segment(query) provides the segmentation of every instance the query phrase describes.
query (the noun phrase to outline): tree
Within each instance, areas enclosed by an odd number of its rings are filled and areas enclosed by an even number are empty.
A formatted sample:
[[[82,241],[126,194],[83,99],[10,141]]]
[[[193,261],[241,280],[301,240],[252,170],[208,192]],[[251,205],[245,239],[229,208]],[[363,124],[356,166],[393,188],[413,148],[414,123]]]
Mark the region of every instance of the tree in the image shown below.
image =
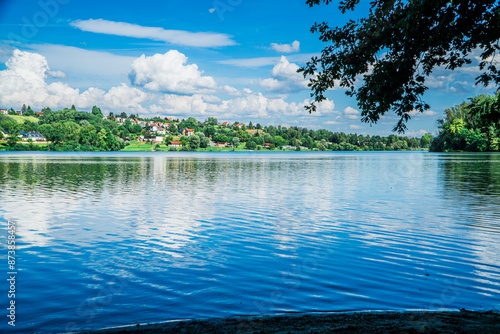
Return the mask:
[[[200,141],[199,147],[201,148],[205,148],[208,147],[209,143],[210,143],[210,139],[205,136],[202,132],[199,132],[194,135],[198,137],[199,137]]]
[[[26,111],[26,112],[23,113],[23,115],[28,116],[34,116],[35,114],[31,107],[29,105]]]
[[[238,147],[240,143],[240,139],[236,136],[232,138],[231,144],[232,144],[234,148],[238,148]]]
[[[430,144],[432,140],[432,136],[428,133],[425,133],[422,137],[420,141],[420,146],[423,148],[429,148]]]
[[[400,118],[392,131],[404,132],[412,110],[424,111],[431,107],[421,99],[427,88],[425,81],[435,67],[443,67],[452,70],[471,63],[478,49],[480,62],[478,66],[481,74],[475,78],[477,84],[487,85],[491,82],[498,86],[500,82],[500,70],[491,59],[500,46],[498,35],[500,28],[500,6],[498,0],[447,0],[419,1],[397,0],[372,0],[368,17],[349,21],[342,27],[331,28],[326,22],[314,25],[310,31],[320,33],[320,40],[330,43],[324,49],[320,57],[315,57],[299,70],[305,77],[310,76],[310,85],[314,101],[305,108],[310,112],[316,111],[317,103],[326,99],[325,92],[334,87],[336,83],[347,89],[347,94],[356,97],[361,113],[363,122],[376,123],[388,110],[393,110]],[[359,4],[359,0],[340,0],[339,8],[343,14],[353,10]],[[332,0],[305,0],[311,7],[323,2],[329,4]],[[365,77],[362,83],[356,81],[361,76]]]
[[[207,124],[213,126],[214,126],[218,125],[218,121],[217,119],[213,117],[209,117],[207,121]]]
[[[319,151],[326,151],[327,149],[327,145],[325,140],[322,140],[322,141],[318,143],[317,147]]]
[[[27,110],[27,108],[25,104],[23,104],[21,110],[23,115]]]
[[[191,150],[197,150],[200,146],[200,137],[197,136],[197,135],[193,135],[188,137],[189,146]]]
[[[127,118],[127,114],[124,112],[123,111],[120,115],[120,118],[126,119]]]
[[[13,147],[15,146],[17,142],[21,141],[21,139],[16,135],[18,134],[10,134],[10,135],[7,139],[7,143],[9,147]]]
[[[103,116],[101,109],[96,106],[93,106],[92,110],[92,114],[96,116],[98,116],[102,118]]]
[[[248,140],[245,145],[247,149],[253,150],[256,149],[257,145],[253,140]]]
[[[280,136],[275,136],[274,141],[274,142],[276,146],[281,148],[281,147],[286,145],[287,144],[285,140]]]
[[[138,124],[134,124],[132,128],[132,131],[130,132],[137,133],[135,134],[141,133],[142,129],[142,127]]]
[[[71,110],[75,110],[76,112],[76,108],[75,105],[72,105]]]

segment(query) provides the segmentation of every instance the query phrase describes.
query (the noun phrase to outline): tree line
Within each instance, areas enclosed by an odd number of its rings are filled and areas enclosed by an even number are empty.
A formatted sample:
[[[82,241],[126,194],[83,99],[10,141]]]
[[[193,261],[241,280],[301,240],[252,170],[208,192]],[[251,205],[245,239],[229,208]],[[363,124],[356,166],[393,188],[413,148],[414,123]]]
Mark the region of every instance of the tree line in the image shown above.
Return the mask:
[[[499,151],[500,133],[500,91],[495,95],[488,95],[484,94],[471,98],[466,102],[445,110],[445,118],[439,121],[439,125],[440,131],[438,135],[433,141],[430,150],[435,152],[458,151],[489,152]]]
[[[179,140],[182,145],[182,150],[195,150],[208,147],[211,142],[222,143],[251,150],[272,149],[280,149],[284,148],[299,150],[306,149],[313,150],[356,151],[360,150],[369,151],[403,150],[429,147],[433,136],[426,134],[420,138],[392,135],[386,136],[349,134],[322,129],[316,130],[295,126],[290,127],[269,125],[264,126],[250,122],[246,124],[235,122],[231,124],[221,123],[214,117],[210,117],[204,121],[199,121],[193,117],[177,120],[155,117],[139,120],[147,123],[152,122],[161,123],[167,132],[164,141],[167,145],[172,140]],[[100,108],[94,106],[91,112],[78,111],[74,107],[54,112],[49,108],[44,108],[37,122],[25,121],[22,125],[11,117],[2,115],[0,119],[0,129],[4,129],[10,134],[17,134],[21,131],[29,132],[34,131],[41,132],[50,143],[44,146],[18,143],[19,137],[11,135],[8,139],[8,149],[13,150],[89,151],[114,151],[123,149],[129,140],[141,136],[147,140],[154,137],[154,133],[148,128],[133,122],[139,116],[122,113],[116,116],[111,113],[105,119]],[[187,136],[181,134],[183,129],[192,129],[195,135]],[[122,124],[114,120],[119,117]]]
[[[10,134],[7,141],[9,150],[39,150],[62,151],[116,151],[125,148],[125,140],[116,136],[118,132],[116,122],[112,122],[104,119],[100,108],[94,106],[91,113],[76,110],[74,106],[70,109],[66,109],[59,111],[53,111],[49,108],[42,109],[43,115],[39,117],[38,122],[32,122],[28,120],[21,124],[9,116],[3,115],[0,119],[0,128],[5,130]],[[49,143],[45,146],[34,145],[31,143],[28,145],[18,143],[19,140],[18,135],[21,131],[28,132],[35,131],[43,134]]]

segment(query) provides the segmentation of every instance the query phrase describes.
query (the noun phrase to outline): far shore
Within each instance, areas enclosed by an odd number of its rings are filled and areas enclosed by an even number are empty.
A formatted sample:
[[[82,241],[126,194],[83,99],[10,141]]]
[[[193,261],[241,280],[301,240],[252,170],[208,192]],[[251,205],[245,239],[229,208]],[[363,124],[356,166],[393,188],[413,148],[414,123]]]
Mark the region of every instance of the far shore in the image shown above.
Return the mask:
[[[500,313],[496,311],[481,312],[461,310],[462,311],[407,311],[355,312],[292,314],[267,316],[219,318],[200,320],[190,320],[176,321],[153,324],[141,324],[83,332],[91,334],[146,333],[263,333],[337,333],[343,334],[360,333],[404,333],[408,334],[417,333],[489,333],[493,334],[500,333]]]

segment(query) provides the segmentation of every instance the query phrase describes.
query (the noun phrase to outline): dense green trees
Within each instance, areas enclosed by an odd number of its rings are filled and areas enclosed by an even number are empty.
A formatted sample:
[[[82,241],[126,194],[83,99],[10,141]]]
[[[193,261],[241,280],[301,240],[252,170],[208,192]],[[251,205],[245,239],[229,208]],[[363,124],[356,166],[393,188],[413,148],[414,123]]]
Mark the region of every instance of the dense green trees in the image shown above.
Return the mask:
[[[53,111],[48,108],[44,108],[44,113],[39,119],[39,123],[33,123],[27,120],[24,124],[20,124],[15,120],[9,116],[0,115],[0,129],[4,129],[10,134],[16,134],[22,131],[28,132],[35,131],[42,133],[51,143],[47,146],[49,150],[82,151],[116,151],[124,148],[125,144],[121,138],[117,138],[113,133],[120,134],[116,123],[102,119],[102,113],[99,108],[95,107],[92,113],[82,112],[71,109],[67,109],[59,111]],[[41,149],[41,146],[16,144],[18,140],[14,141],[17,136],[11,135],[9,138],[9,146],[13,149]],[[27,106],[27,111],[31,108]]]
[[[153,121],[162,123],[167,131],[166,142],[180,139],[184,150],[195,150],[208,147],[211,141],[222,143],[231,143],[234,147],[243,146],[251,150],[267,148],[273,149],[293,146],[292,149],[336,150],[340,151],[353,150],[397,150],[412,149],[429,144],[431,136],[427,135],[421,138],[400,137],[393,135],[386,137],[339,133],[335,133],[324,129],[315,130],[294,126],[290,127],[269,125],[265,126],[249,124],[249,127],[260,128],[246,130],[233,126],[223,126],[214,118],[208,118],[205,122],[200,122],[193,117],[180,121],[156,117],[152,119],[139,119],[144,122]],[[38,118],[38,122],[32,122],[25,120],[24,124],[19,123],[12,117],[0,115],[0,128],[10,133],[37,131],[42,133],[51,143],[44,149],[57,150],[83,150],[104,151],[119,150],[125,147],[124,140],[128,138],[132,139],[140,135],[149,136],[153,135],[149,130],[138,124],[133,124],[130,119],[125,120],[123,124],[109,119],[103,119],[101,110],[95,106],[91,112],[86,112],[69,109],[54,111],[48,108],[44,108],[44,114]],[[475,147],[484,146],[479,137],[472,136],[463,142]],[[40,149],[41,145],[28,145],[12,142],[12,149]],[[195,134],[188,137],[180,135],[180,129],[195,128]],[[492,147],[498,147],[498,141],[492,140],[486,144]],[[491,118],[492,114],[485,111],[478,111],[474,109],[474,112],[484,114]]]
[[[470,99],[469,101],[445,110],[445,118],[440,121],[440,132],[438,136],[432,143],[430,149],[433,151],[440,151],[461,150],[482,152],[489,151],[498,151],[500,139],[500,93],[494,96],[486,95],[480,95]]]

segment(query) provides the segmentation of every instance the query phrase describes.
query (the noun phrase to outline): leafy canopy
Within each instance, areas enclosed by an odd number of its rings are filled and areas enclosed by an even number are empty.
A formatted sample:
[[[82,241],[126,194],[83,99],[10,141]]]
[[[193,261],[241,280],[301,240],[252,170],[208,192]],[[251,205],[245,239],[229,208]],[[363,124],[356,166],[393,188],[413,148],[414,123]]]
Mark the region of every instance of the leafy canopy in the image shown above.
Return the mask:
[[[500,82],[500,73],[494,61],[495,52],[499,51],[500,25],[500,9],[498,0],[372,0],[368,17],[349,21],[342,27],[331,28],[327,22],[317,23],[311,28],[311,32],[320,34],[320,40],[329,44],[323,50],[321,56],[312,58],[299,72],[303,72],[305,77],[310,76],[311,95],[315,101],[305,108],[310,112],[316,111],[317,103],[325,100],[325,92],[337,84],[347,89],[347,94],[356,97],[361,113],[363,122],[376,123],[388,110],[393,110],[400,118],[392,131],[404,132],[412,110],[424,111],[431,107],[421,99],[428,87],[424,84],[434,68],[439,66],[452,70],[472,62],[473,53],[479,51],[479,69],[481,73],[476,79],[476,84],[488,85],[492,83],[498,86]],[[341,0],[338,7],[343,14],[354,9],[359,4],[360,0]],[[330,4],[333,0],[306,0],[311,7],[323,3]]]

